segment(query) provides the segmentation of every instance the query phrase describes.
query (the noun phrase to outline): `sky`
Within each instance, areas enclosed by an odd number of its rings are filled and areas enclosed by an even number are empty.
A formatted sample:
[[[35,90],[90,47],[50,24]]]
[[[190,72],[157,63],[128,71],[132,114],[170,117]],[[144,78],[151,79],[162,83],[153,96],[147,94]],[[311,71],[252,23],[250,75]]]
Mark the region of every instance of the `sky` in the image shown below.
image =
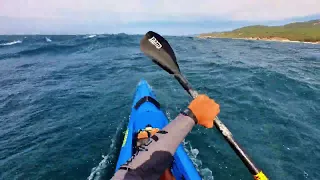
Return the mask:
[[[242,26],[258,24],[269,25],[277,25],[295,21],[302,21],[316,19],[320,19],[320,0],[173,0],[66,0],[0,0],[0,34],[84,34],[107,33],[118,33],[122,32],[132,34],[143,34],[149,30],[153,30],[163,34],[174,35],[180,35],[195,34],[207,32],[231,30]]]

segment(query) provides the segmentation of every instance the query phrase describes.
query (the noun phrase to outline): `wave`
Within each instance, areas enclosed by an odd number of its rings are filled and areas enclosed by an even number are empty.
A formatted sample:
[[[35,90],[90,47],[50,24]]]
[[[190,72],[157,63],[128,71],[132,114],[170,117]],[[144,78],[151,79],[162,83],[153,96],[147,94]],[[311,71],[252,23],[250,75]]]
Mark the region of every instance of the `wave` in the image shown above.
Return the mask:
[[[103,154],[102,157],[103,159],[102,160],[97,167],[92,168],[91,172],[88,178],[86,179],[89,180],[99,180],[101,177],[101,172],[105,169],[107,168],[107,164],[109,159],[111,155],[112,154],[109,154],[105,156]],[[112,143],[113,145],[114,143],[114,139]],[[112,147],[111,147],[109,148],[114,148]]]
[[[201,160],[197,158],[198,154],[199,154],[199,150],[195,148],[192,147],[191,143],[187,141],[183,141],[184,148],[186,151],[191,160],[198,171],[204,180],[214,180],[214,177],[211,170],[208,168],[203,166],[203,164]]]
[[[52,40],[50,38],[46,37],[45,38],[46,42],[52,42]]]
[[[92,34],[94,35],[88,35],[83,38],[93,38],[97,36],[98,35]]]
[[[16,58],[24,56],[32,56],[44,54],[56,54],[73,53],[81,51],[84,46],[89,44],[91,43],[86,42],[82,42],[78,44],[69,45],[49,44],[34,48],[26,49],[22,50],[19,52],[4,54],[0,54],[0,60],[10,58]]]
[[[73,50],[73,49],[78,47],[74,46],[58,45],[57,45],[50,45],[46,46],[43,46],[38,48],[25,50],[21,51],[15,55],[38,55],[44,53],[60,53],[69,52]]]
[[[107,155],[102,155],[102,159],[103,158],[97,166],[92,168],[90,175],[87,178],[87,180],[96,180],[105,179],[104,176],[106,175],[105,172],[107,170],[113,167],[109,167],[114,165],[109,163],[114,160],[116,154],[117,148],[119,142],[122,143],[122,141],[117,141],[117,140],[120,134],[120,137],[123,131],[123,127],[124,121],[122,121],[118,127],[117,126],[116,132],[112,139],[111,140],[111,144],[109,148],[109,151]]]
[[[34,39],[28,38],[29,40],[23,41],[24,48],[17,52],[12,53],[0,54],[0,60],[10,58],[16,58],[24,56],[32,56],[44,54],[50,54],[55,53],[53,54],[69,53],[67,54],[76,53],[86,53],[90,50],[91,51],[95,50],[109,46],[116,47],[129,47],[139,45],[133,41],[137,38],[129,36],[128,37],[116,35],[107,35],[105,36],[99,36],[93,41],[89,38],[84,39],[82,36],[81,39],[77,38],[64,39],[60,40],[55,38],[55,44],[51,43],[43,43],[43,36],[39,39]],[[15,41],[9,43],[1,42],[0,47],[5,47],[2,45],[12,45],[18,43],[22,43],[22,41]],[[41,43],[39,42],[41,38]]]
[[[310,55],[303,57],[304,60],[318,62],[316,61],[320,60],[320,53],[316,52],[318,53],[314,52],[316,53],[311,53]]]
[[[7,46],[17,44],[19,44],[23,42],[21,40],[17,40],[17,41],[8,42],[6,43],[0,44],[2,46]]]

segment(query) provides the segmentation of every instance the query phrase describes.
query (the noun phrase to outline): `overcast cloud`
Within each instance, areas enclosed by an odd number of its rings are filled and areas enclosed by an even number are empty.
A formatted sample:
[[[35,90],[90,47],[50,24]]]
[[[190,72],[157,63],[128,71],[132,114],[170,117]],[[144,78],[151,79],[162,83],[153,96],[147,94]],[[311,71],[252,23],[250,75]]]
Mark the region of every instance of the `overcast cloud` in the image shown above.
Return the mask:
[[[238,21],[254,22],[273,21],[320,14],[320,0],[173,0],[86,0],[0,0],[0,16],[10,18],[40,21],[46,21],[46,23],[60,24],[61,27],[64,24],[75,24],[88,23],[92,26],[97,26],[103,23],[107,23],[115,25],[122,25],[146,22],[163,22],[167,21],[182,22],[192,22],[201,20]],[[10,27],[11,30],[16,27]],[[72,31],[72,28],[68,30]],[[10,26],[10,24],[5,25]]]

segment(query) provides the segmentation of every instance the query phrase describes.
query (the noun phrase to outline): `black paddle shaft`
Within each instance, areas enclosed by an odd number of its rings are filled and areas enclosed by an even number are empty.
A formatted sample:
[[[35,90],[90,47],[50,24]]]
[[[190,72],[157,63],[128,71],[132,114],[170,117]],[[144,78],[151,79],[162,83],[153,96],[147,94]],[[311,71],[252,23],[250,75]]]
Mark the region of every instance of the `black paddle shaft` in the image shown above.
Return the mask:
[[[140,43],[140,47],[143,52],[148,56],[157,64],[169,73],[174,75],[174,76],[182,86],[189,94],[191,97],[196,98],[198,94],[197,91],[193,90],[190,84],[185,77],[181,74],[180,69],[177,62],[175,54],[173,50],[167,41],[167,40],[155,32],[149,31],[142,39]],[[214,122],[219,131],[224,137],[228,142],[231,147],[246,166],[252,175],[256,175],[259,173],[259,169],[255,165],[234,139],[232,134],[224,124],[220,121],[218,117],[216,117]]]
[[[239,145],[234,139],[232,134],[228,129],[220,120],[217,116],[214,121],[215,125],[227,141],[231,147],[246,166],[252,175],[255,175],[259,173],[259,170],[251,160],[242,149]],[[197,91],[193,90],[192,89],[190,85],[189,84],[185,86],[191,88],[187,90],[189,94],[190,94],[192,98],[196,98],[198,94]],[[175,78],[182,78],[182,80],[181,81],[177,80],[180,82],[181,85],[181,82],[188,83],[183,76],[178,76]]]
[[[234,139],[232,134],[228,129],[220,120],[217,116],[214,121],[215,125],[227,141],[231,147],[242,161],[248,169],[252,175],[256,175],[260,172],[258,168],[256,166],[251,160],[248,156],[242,149],[239,145]]]

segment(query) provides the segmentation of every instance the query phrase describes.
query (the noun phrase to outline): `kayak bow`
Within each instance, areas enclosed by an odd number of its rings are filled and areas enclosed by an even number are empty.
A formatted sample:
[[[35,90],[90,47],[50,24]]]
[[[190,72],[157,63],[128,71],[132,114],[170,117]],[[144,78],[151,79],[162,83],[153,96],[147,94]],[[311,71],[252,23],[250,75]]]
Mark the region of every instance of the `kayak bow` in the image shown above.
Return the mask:
[[[156,97],[148,83],[144,80],[141,80],[138,85],[135,93],[133,102],[132,109],[129,121],[122,145],[119,157],[117,163],[116,168],[116,172],[134,153],[137,142],[137,134],[143,130],[154,129],[161,129],[168,124],[168,120],[164,113],[160,109],[160,104],[156,101]],[[170,169],[171,173],[177,180],[182,179],[193,180],[202,179],[193,164],[182,145],[181,143],[177,149],[174,155],[174,160]]]

